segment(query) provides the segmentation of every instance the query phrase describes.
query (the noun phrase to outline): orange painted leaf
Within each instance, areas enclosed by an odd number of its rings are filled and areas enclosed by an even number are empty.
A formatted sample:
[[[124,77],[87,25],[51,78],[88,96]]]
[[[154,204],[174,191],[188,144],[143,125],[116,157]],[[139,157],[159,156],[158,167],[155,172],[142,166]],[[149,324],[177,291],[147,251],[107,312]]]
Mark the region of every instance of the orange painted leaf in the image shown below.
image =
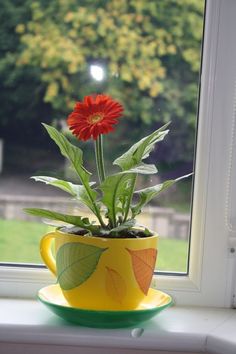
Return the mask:
[[[131,257],[134,274],[137,282],[142,292],[146,295],[147,295],[151,282],[155,266],[157,254],[157,250],[153,248],[146,248],[148,249],[138,250],[133,250],[127,249]]]
[[[106,289],[109,296],[115,301],[121,303],[123,299],[126,294],[126,285],[125,281],[121,275],[115,270],[111,268],[107,267],[106,266],[107,271],[106,276]]]

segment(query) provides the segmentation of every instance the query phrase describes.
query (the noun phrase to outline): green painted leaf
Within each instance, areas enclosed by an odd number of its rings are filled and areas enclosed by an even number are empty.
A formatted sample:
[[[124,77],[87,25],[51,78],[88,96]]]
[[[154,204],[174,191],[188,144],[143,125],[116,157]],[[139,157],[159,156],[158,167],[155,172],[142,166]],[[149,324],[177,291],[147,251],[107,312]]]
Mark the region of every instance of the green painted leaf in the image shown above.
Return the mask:
[[[88,230],[95,233],[98,227],[90,222],[88,218],[81,217],[79,216],[69,215],[51,211],[49,210],[37,208],[25,208],[24,211],[32,215],[41,217],[54,220],[59,220],[72,225],[78,226],[86,230]]]
[[[143,138],[135,144],[125,153],[114,161],[113,164],[120,166],[123,171],[129,170],[139,165],[143,159],[147,158],[152,150],[153,150],[155,143],[156,143],[163,140],[166,135],[168,134],[169,130],[165,130],[169,124],[168,122],[167,124],[163,126],[159,129],[155,131],[151,134],[146,137]]]
[[[102,254],[108,248],[101,248],[91,245],[75,242],[77,243],[68,243],[61,246],[57,253],[56,260],[57,264],[58,280],[62,289],[67,290],[73,289],[83,283],[93,274],[96,269],[97,265]]]
[[[53,127],[46,124],[42,124],[45,128],[50,136],[58,146],[63,156],[69,159],[74,169],[78,175],[85,189],[85,193],[86,197],[85,197],[87,204],[92,211],[96,214],[97,212],[95,205],[95,202],[97,194],[90,186],[89,180],[91,174],[87,171],[83,165],[83,154],[82,150],[70,143],[64,135],[58,131]]]
[[[192,175],[192,172],[191,174],[185,175],[174,180],[168,180],[160,184],[150,187],[134,192],[139,195],[139,202],[134,206],[131,207],[132,212],[132,216],[133,218],[140,213],[143,206],[147,204],[150,200],[157,196],[162,192],[170,187],[175,183]]]

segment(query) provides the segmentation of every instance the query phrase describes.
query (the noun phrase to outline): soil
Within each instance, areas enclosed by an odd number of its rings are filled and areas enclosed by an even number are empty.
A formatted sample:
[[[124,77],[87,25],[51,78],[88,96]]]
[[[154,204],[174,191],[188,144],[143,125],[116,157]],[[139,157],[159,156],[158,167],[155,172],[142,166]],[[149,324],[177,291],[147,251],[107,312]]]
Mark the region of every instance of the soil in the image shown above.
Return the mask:
[[[120,238],[124,239],[127,238],[144,238],[149,237],[154,235],[138,229],[133,229],[131,230],[125,230],[115,234],[105,235],[104,234],[96,235],[96,237],[109,238]],[[84,236],[88,234],[88,231],[77,227],[68,228],[64,227],[60,230],[63,232],[68,233],[75,235]]]

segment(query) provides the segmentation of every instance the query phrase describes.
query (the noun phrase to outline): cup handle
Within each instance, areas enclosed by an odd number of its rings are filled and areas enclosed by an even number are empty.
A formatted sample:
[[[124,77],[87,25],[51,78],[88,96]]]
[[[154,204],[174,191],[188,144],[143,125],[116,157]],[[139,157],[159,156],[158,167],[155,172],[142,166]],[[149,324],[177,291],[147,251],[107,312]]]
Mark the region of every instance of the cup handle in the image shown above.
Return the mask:
[[[56,262],[55,258],[52,253],[52,243],[53,241],[56,237],[56,232],[49,232],[43,236],[40,242],[40,253],[43,260],[48,269],[56,276],[57,276],[56,267]]]

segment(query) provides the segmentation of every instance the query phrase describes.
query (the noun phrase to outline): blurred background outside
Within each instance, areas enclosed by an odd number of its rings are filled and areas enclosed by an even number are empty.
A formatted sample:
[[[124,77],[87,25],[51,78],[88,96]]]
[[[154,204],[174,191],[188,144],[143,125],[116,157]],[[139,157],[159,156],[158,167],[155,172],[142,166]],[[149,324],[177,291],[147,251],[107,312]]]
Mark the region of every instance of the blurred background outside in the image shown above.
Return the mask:
[[[197,120],[198,93],[204,6],[204,0],[161,0],[157,1],[135,0],[53,0],[49,1],[11,0],[2,0],[0,12],[0,172],[0,262],[42,263],[39,256],[39,239],[51,227],[26,214],[21,209],[27,207],[51,208],[57,211],[78,212],[79,216],[88,212],[67,198],[63,192],[29,179],[33,175],[48,175],[64,179],[68,178],[76,184],[69,167],[42,127],[41,122],[51,124],[65,132],[71,140],[84,151],[84,164],[93,174],[95,170],[92,140],[85,143],[76,141],[67,130],[65,120],[73,108],[75,101],[93,93],[105,93],[120,101],[125,106],[125,114],[116,128],[115,133],[105,136],[105,148],[106,170],[113,171],[112,161],[126,150],[135,142],[171,120],[171,130],[164,142],[158,144],[149,159],[156,165],[159,171],[158,177],[139,177],[138,189],[194,171],[194,146]],[[183,272],[187,270],[192,182],[191,178],[174,186],[146,208],[140,217],[139,222],[158,232],[160,236],[160,247],[158,263],[158,270]]]

